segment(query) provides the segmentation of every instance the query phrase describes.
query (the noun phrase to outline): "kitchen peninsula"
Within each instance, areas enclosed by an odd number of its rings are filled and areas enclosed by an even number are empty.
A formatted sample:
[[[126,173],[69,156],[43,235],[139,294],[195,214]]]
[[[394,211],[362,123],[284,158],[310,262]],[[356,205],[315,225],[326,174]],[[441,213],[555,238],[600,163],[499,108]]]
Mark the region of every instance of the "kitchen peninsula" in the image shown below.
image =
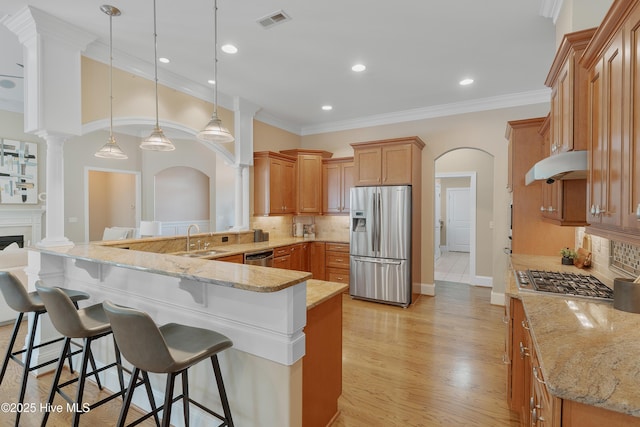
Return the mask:
[[[174,322],[214,329],[230,337],[235,345],[219,356],[235,423],[239,425],[264,426],[303,426],[303,414],[313,402],[303,402],[303,375],[303,361],[318,359],[310,347],[318,330],[312,322],[329,322],[337,336],[330,339],[340,346],[336,359],[341,370],[341,297],[347,285],[310,280],[310,273],[206,260],[193,257],[121,249],[145,243],[144,239],[33,250],[29,254],[29,286],[31,290],[38,277],[49,284],[86,291],[91,295],[91,304],[107,300],[145,310],[159,324]],[[192,380],[195,399],[205,402],[216,402],[217,397],[209,391],[210,365],[196,365]],[[193,410],[192,425],[209,425],[210,421],[199,410]],[[134,395],[134,403],[148,410],[145,394]],[[340,381],[332,390],[335,410],[342,385]],[[111,352],[104,347],[96,352],[96,358],[107,360]],[[163,378],[151,378],[154,389],[162,390]],[[117,388],[116,378],[107,378],[107,387],[113,390]],[[230,244],[224,251],[225,255],[239,251]],[[157,244],[163,239],[153,238],[146,241]],[[333,307],[327,311],[317,310],[321,307]]]
[[[544,419],[544,426],[578,426],[583,427],[609,425],[624,426],[640,426],[640,362],[637,356],[640,352],[640,334],[637,327],[638,314],[615,310],[611,301],[519,291],[512,270],[507,291],[510,300],[504,308],[508,311],[505,320],[509,325],[507,337],[507,353],[505,361],[509,362],[508,397],[511,408],[520,413],[521,425],[536,425]],[[514,254],[511,261],[513,270],[541,269],[555,271],[591,273],[571,266],[562,266],[558,257],[519,255]],[[609,279],[601,278],[610,287]]]

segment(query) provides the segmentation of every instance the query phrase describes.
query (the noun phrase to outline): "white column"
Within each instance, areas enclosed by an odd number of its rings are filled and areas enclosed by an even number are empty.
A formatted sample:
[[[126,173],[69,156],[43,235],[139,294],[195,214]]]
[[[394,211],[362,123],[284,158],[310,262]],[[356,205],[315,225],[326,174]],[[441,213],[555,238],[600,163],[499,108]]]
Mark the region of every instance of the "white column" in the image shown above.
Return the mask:
[[[249,226],[249,194],[250,190],[249,181],[249,168],[253,163],[253,120],[255,115],[260,109],[260,107],[241,98],[235,96],[234,101],[234,125],[235,147],[235,165],[237,169],[236,175],[235,196],[235,223],[234,230],[247,230]]]
[[[70,241],[64,237],[64,172],[63,143],[69,136],[81,134],[81,53],[96,37],[32,6],[26,6],[15,14],[2,18],[0,22],[16,35],[23,46],[23,57],[25,76],[25,95],[24,128],[26,132],[35,134],[46,140],[47,146],[46,171],[46,225],[45,238],[37,245],[44,246],[71,245]]]
[[[40,247],[63,246],[70,246],[74,244],[64,236],[64,154],[63,147],[67,136],[51,134],[45,131],[36,133],[42,138],[46,140],[47,144],[46,169],[47,194],[46,203],[46,216],[45,220],[46,230],[46,237],[36,245]]]

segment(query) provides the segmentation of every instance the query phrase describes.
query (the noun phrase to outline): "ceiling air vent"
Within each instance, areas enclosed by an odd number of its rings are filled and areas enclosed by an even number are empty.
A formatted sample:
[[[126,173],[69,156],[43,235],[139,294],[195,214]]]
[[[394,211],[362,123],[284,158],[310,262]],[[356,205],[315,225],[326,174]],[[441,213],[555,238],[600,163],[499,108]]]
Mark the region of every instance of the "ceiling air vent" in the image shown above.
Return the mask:
[[[278,11],[270,14],[257,20],[258,24],[260,24],[263,28],[267,29],[287,21],[291,20],[291,17],[282,10]]]

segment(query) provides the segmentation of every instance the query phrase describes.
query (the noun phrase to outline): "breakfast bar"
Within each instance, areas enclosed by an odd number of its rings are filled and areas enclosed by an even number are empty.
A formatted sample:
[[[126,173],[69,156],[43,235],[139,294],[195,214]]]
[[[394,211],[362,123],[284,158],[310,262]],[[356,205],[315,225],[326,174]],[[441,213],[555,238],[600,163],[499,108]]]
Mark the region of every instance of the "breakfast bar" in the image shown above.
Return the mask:
[[[216,330],[232,339],[234,347],[220,354],[220,363],[236,425],[267,426],[302,426],[303,364],[307,326],[307,309],[341,298],[346,285],[312,281],[310,273],[213,261],[203,259],[129,250],[92,244],[81,245],[33,250],[29,252],[29,289],[33,291],[36,280],[40,279],[49,285],[81,290],[90,294],[92,304],[108,300],[145,311],[159,324],[174,322]],[[209,366],[195,366],[190,382],[195,400],[217,403],[215,388],[207,384]],[[209,425],[206,414],[193,408],[191,425]],[[93,353],[98,361],[107,362],[112,353],[108,344]],[[144,393],[134,395],[134,403],[144,409],[149,409]],[[151,376],[153,390],[162,390],[164,378]],[[44,339],[54,332],[50,325],[41,329],[39,338]],[[107,389],[117,390],[117,379],[106,378]],[[37,356],[43,361],[54,354],[41,354]],[[333,315],[341,316],[341,310]]]

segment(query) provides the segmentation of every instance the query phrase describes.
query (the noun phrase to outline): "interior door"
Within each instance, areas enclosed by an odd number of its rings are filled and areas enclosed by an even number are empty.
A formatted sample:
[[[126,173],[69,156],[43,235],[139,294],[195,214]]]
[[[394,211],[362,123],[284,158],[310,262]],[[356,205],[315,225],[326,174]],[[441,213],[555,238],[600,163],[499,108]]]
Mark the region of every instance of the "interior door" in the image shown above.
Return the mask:
[[[435,197],[434,228],[434,260],[438,260],[441,255],[440,245],[441,245],[441,185],[438,181],[435,186]]]
[[[470,252],[470,228],[471,223],[470,210],[470,193],[469,188],[449,188],[447,191],[447,246],[450,251],[461,252]]]

